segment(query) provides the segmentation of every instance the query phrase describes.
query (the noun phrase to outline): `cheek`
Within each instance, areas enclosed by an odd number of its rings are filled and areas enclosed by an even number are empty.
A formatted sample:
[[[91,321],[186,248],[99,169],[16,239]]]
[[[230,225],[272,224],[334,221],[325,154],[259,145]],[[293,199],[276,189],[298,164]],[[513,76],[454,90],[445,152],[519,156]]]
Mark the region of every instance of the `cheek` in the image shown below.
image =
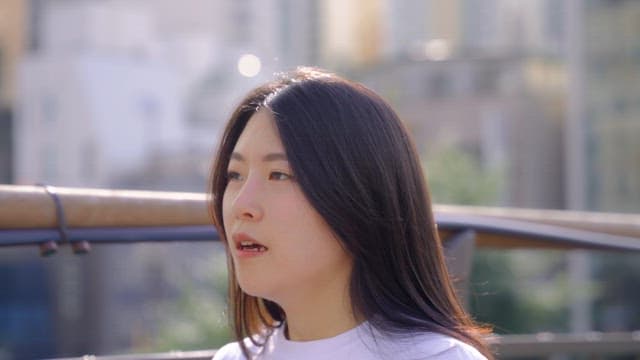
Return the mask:
[[[282,225],[282,229],[286,229],[287,244],[291,252],[297,254],[299,259],[306,259],[310,260],[315,258],[322,257],[334,258],[344,253],[339,241],[329,226],[320,215],[311,206],[308,202],[297,201],[295,205],[293,204],[279,212],[279,221]]]
[[[227,197],[226,191],[223,196],[222,203],[222,220],[225,231],[228,231],[230,225],[229,221],[232,217],[231,210],[231,206],[232,200],[231,202],[228,195]]]
[[[272,202],[275,206],[271,206],[270,216],[282,229],[286,229],[288,233],[294,234],[300,236],[300,232],[315,233],[320,219],[320,216],[302,196],[303,195],[295,193],[283,194],[277,202]]]

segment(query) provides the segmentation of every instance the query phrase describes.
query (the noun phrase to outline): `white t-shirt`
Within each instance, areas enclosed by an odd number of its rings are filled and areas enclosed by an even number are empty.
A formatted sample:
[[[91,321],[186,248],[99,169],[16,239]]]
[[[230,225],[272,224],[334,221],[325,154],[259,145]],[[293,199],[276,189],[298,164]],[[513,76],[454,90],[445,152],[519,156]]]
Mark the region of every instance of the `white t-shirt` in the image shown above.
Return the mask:
[[[363,323],[357,327],[334,337],[320,340],[298,342],[286,339],[282,326],[270,337],[261,354],[253,358],[263,360],[334,360],[338,359],[359,360],[381,360],[385,359],[402,360],[487,360],[474,347],[448,336],[435,333],[421,333],[400,338],[385,336],[374,330],[375,338],[371,333],[370,328]],[[224,346],[217,351],[213,360],[246,360],[238,343],[234,342]],[[258,349],[246,338],[244,343],[249,344],[249,350],[255,354]]]

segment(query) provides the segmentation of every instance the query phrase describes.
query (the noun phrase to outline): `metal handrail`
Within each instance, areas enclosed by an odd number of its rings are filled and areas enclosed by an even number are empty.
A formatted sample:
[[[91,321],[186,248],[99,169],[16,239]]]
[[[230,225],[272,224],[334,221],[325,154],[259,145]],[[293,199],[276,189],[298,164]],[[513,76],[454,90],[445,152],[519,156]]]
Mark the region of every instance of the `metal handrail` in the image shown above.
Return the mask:
[[[613,332],[607,333],[597,332],[562,334],[546,333],[515,335],[507,335],[497,336],[490,341],[493,348],[499,357],[517,358],[522,357],[530,358],[536,356],[541,357],[561,354],[608,355],[640,354],[640,331],[632,332]]]
[[[84,240],[103,243],[116,242],[165,241],[169,238],[180,239],[180,231],[184,231],[185,240],[195,241],[199,240],[210,241],[217,240],[207,209],[207,198],[205,194],[187,193],[65,188],[55,188],[56,193],[64,210],[66,221],[66,237],[69,242]],[[560,248],[567,249],[640,250],[640,215],[524,209],[488,208],[435,205],[436,221],[443,240],[456,232],[471,229],[476,232],[476,243],[478,247],[516,248]],[[61,235],[55,231],[58,225],[54,203],[42,187],[34,186],[0,185],[0,246],[35,245],[47,240],[61,242]],[[164,227],[166,232],[161,231],[160,227]]]

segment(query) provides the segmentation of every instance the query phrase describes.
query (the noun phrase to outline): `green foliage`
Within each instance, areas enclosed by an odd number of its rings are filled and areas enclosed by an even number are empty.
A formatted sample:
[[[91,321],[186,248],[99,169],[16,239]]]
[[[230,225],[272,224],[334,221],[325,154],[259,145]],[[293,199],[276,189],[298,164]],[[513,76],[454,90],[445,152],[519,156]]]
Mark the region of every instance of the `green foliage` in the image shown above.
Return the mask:
[[[226,258],[224,252],[221,248],[212,256],[199,261],[203,264],[197,264],[192,267],[202,269],[187,275],[188,279],[181,281],[180,296],[177,300],[170,301],[157,307],[162,320],[154,337],[134,351],[139,352],[161,352],[175,350],[197,350],[218,348],[231,341],[231,336],[226,315],[227,279]]]
[[[157,336],[156,344],[154,344],[154,351],[186,350],[207,349],[217,348],[229,342],[231,338],[224,313],[225,305],[224,300],[214,296],[210,293],[199,293],[195,291],[186,291],[178,303],[168,306],[168,313],[172,315],[166,319]]]
[[[470,311],[479,322],[492,324],[496,333],[504,334],[521,333],[533,333],[543,331],[567,331],[567,293],[560,291],[564,282],[562,272],[556,267],[564,261],[562,255],[552,251],[539,251],[529,250],[506,252],[498,250],[479,250],[474,258],[473,270],[471,278]],[[530,266],[526,267],[519,266],[525,256]],[[545,268],[550,270],[546,275]]]
[[[600,331],[630,331],[640,329],[640,283],[640,261],[637,254],[611,253],[599,253],[592,256],[594,267],[594,279],[598,285],[598,291],[594,302],[595,322],[596,329]]]
[[[565,286],[562,254],[551,252],[530,251],[476,250],[471,278],[469,303],[470,311],[479,322],[493,325],[496,333],[527,333],[543,331],[564,331],[567,323],[567,306]],[[456,148],[446,146],[428,158],[425,164],[430,189],[434,202],[464,205],[496,205],[499,201],[500,189],[503,183],[504,173],[502,169],[484,169],[474,156]]]
[[[452,147],[447,147],[436,152],[426,160],[425,164],[429,187],[435,203],[444,203],[464,205],[489,205],[496,204],[499,199],[499,191],[501,186],[502,174],[501,169],[483,169],[478,162],[471,155]]]
[[[475,254],[471,277],[469,306],[471,312],[479,322],[493,324],[496,333],[506,334],[517,333],[533,333],[542,331],[561,332],[569,331],[569,312],[570,294],[582,294],[594,300],[594,330],[605,331],[630,331],[640,329],[640,269],[640,262],[635,254],[603,253],[593,253],[594,281],[585,288],[576,288],[575,284],[569,283],[567,277],[565,252],[532,250],[514,251],[490,250],[479,249]],[[503,182],[501,169],[483,169],[475,158],[461,150],[449,147],[434,153],[426,162],[430,188],[434,202],[467,205],[493,205],[498,203],[500,187]]]

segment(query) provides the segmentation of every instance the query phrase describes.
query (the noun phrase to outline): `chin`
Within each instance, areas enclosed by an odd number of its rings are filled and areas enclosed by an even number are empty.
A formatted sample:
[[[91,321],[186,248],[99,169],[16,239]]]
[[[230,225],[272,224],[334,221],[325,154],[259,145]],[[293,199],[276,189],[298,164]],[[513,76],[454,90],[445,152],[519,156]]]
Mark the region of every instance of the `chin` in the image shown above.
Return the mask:
[[[244,293],[251,296],[272,300],[272,290],[268,283],[270,281],[266,281],[259,279],[247,279],[237,276],[237,280],[240,287]]]

